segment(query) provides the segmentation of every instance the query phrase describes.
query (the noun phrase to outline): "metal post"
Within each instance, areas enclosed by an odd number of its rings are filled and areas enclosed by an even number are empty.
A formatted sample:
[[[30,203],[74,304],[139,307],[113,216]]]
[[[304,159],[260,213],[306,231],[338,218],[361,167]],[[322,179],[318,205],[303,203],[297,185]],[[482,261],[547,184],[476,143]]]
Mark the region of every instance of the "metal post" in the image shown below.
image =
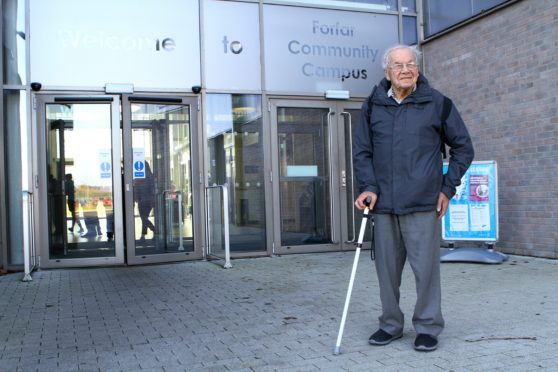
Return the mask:
[[[230,261],[230,252],[229,229],[229,225],[228,192],[228,188],[226,184],[222,185],[206,186],[206,229],[207,251],[207,256],[214,255],[212,256],[216,256],[211,253],[211,218],[209,208],[209,190],[213,188],[217,188],[222,190],[221,207],[222,212],[223,216],[223,228],[225,251],[225,264],[222,266],[225,268],[232,268]]]
[[[24,275],[21,281],[27,282],[32,281],[31,272],[35,266],[31,264],[32,256],[32,251],[31,253],[33,242],[32,235],[32,231],[33,227],[30,223],[32,220],[32,212],[31,197],[32,193],[28,191],[23,191],[22,196],[23,201],[22,205],[23,213],[22,219],[24,235],[23,233],[23,243],[24,265]]]

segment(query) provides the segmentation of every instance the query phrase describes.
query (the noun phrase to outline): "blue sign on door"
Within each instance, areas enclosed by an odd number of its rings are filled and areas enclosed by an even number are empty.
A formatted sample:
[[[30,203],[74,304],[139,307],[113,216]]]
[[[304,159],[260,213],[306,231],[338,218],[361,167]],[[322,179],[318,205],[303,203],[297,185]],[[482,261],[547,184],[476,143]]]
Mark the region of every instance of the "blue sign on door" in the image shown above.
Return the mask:
[[[100,163],[101,178],[111,178],[111,164],[108,162],[104,161]]]
[[[135,161],[134,164],[134,178],[145,178],[145,165],[143,161]]]

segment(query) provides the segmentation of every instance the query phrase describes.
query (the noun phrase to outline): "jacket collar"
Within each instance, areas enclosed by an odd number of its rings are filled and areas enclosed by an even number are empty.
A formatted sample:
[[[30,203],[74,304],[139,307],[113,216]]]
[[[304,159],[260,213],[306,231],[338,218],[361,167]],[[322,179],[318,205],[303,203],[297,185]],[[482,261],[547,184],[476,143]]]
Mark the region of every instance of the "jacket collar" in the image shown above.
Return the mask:
[[[401,103],[420,103],[429,102],[433,100],[432,93],[432,89],[429,84],[427,79],[421,74],[419,74],[416,89]],[[378,104],[387,105],[396,104],[395,101],[388,97],[388,92],[391,87],[391,82],[384,78],[383,78],[380,83],[373,98],[373,101]]]

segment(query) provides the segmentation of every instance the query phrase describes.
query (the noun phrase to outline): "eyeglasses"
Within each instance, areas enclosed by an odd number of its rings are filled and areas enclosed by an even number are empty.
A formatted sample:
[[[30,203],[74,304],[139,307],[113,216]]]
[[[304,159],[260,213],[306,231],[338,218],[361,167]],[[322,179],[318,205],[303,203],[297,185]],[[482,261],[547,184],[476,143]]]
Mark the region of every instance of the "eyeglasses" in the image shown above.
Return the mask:
[[[418,64],[413,62],[404,64],[400,63],[395,63],[389,66],[391,69],[397,72],[398,72],[402,71],[405,67],[410,71],[416,71],[418,68]]]

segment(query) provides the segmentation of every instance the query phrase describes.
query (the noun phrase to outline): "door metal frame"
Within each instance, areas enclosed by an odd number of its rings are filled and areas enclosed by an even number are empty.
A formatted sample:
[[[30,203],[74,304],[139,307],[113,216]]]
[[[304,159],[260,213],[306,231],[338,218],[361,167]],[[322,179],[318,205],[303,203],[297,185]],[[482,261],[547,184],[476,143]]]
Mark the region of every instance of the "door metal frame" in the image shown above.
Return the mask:
[[[345,130],[345,120],[348,120],[349,130],[351,126],[353,131],[356,127],[359,117],[351,115],[348,111],[358,110],[359,112],[363,103],[352,101],[336,101],[337,113],[337,126],[339,142],[339,155],[338,159],[340,168],[340,191],[340,210],[343,211],[341,224],[342,250],[356,250],[356,242],[358,235],[358,222],[361,221],[361,214],[347,212],[350,210],[354,211],[353,204],[349,205],[348,200],[354,201],[358,195],[353,194],[354,178],[348,177],[353,174],[352,170],[347,169],[347,162],[352,169],[352,138],[346,138],[346,135],[351,133]],[[349,218],[353,220],[353,229],[349,232],[348,225]],[[370,242],[364,242],[363,248],[369,248]],[[349,146],[344,146],[347,142]],[[343,186],[343,177],[345,181]]]
[[[113,206],[122,205],[122,187],[120,173],[115,166],[121,164],[120,105],[120,97],[116,95],[96,94],[75,92],[55,94],[51,93],[37,93],[34,97],[33,117],[37,119],[33,126],[32,134],[36,141],[36,146],[33,151],[33,190],[33,200],[36,222],[43,221],[42,223],[36,223],[34,227],[36,236],[38,241],[48,241],[49,220],[48,215],[48,199],[47,194],[48,180],[45,160],[46,148],[46,104],[61,102],[78,104],[89,103],[93,104],[110,103],[111,107],[111,128],[112,158],[113,170],[112,174],[113,192]],[[115,255],[111,257],[102,257],[59,259],[50,259],[49,244],[41,244],[38,250],[40,266],[46,268],[75,267],[109,265],[119,265],[124,263],[123,212],[121,208],[114,208],[114,217],[115,221],[114,232]]]
[[[270,150],[272,154],[272,205],[277,206],[273,212],[273,230],[274,254],[308,253],[315,252],[349,250],[354,249],[354,244],[346,243],[348,234],[347,219],[353,216],[347,216],[347,207],[346,197],[347,188],[342,185],[342,173],[345,169],[345,157],[348,151],[344,149],[344,118],[347,114],[345,110],[360,109],[362,103],[355,101],[328,101],[309,98],[291,99],[283,97],[277,98],[269,97],[269,109],[271,133],[271,143]],[[292,246],[281,246],[281,220],[278,145],[278,132],[277,111],[278,107],[307,108],[324,108],[329,109],[328,126],[329,141],[328,142],[330,163],[330,192],[331,224],[333,243],[323,244]],[[334,214],[333,211],[342,211]],[[353,124],[357,121],[353,119]]]
[[[132,265],[138,264],[157,263],[199,259],[203,258],[203,233],[204,225],[200,200],[204,200],[202,186],[198,179],[202,180],[200,170],[202,153],[200,145],[199,106],[199,98],[190,96],[173,94],[138,94],[128,95],[123,93],[122,97],[123,157],[124,183],[123,188],[126,231],[126,242],[127,264]],[[132,169],[133,165],[132,152],[130,97],[135,102],[154,104],[174,104],[190,106],[190,126],[191,166],[193,221],[194,251],[184,252],[168,253],[153,255],[136,256],[134,222],[133,178]]]

